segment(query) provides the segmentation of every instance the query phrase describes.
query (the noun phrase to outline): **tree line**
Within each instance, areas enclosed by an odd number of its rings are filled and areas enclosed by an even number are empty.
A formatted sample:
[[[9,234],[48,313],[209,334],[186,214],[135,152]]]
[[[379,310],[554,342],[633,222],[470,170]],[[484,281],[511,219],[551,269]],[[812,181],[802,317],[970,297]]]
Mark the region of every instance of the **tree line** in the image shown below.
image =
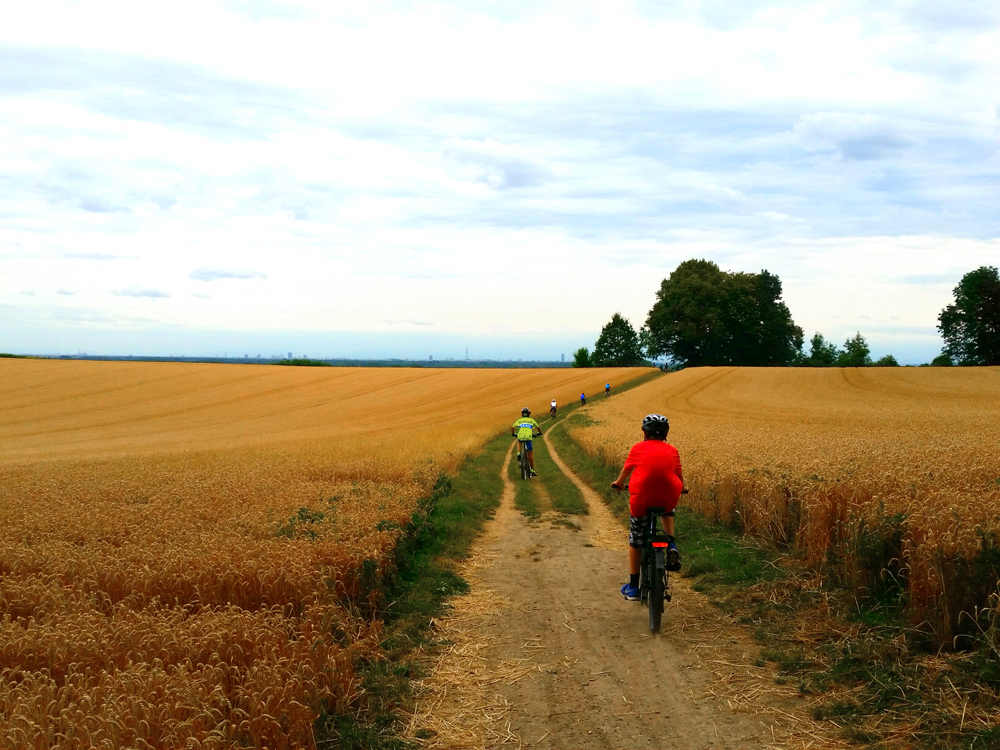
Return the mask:
[[[782,299],[781,279],[765,270],[755,273],[722,271],[713,261],[691,259],[680,264],[661,284],[645,323],[638,331],[619,312],[604,326],[592,352],[585,346],[574,352],[573,367],[639,366],[662,358],[672,367],[735,365],[740,366],[799,366],[826,367],[898,366],[897,360],[890,354],[873,361],[868,343],[859,332],[839,347],[817,331],[810,340],[810,354],[803,353],[804,336]],[[942,353],[932,361],[931,365],[1000,365],[1000,275],[997,268],[984,266],[966,274],[954,290],[955,301],[940,312],[938,328],[945,343]]]

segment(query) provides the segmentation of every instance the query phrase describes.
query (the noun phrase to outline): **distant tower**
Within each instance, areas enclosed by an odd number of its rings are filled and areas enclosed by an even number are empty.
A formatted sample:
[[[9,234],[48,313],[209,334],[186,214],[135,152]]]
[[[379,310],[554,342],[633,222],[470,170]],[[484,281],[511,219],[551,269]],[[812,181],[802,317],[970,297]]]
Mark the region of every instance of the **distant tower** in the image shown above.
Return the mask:
[[[433,361],[433,355],[429,355],[429,361]]]
[[[466,355],[465,359],[468,361],[469,358],[468,353],[468,348],[466,348]]]
[[[288,359],[292,359],[293,358],[293,354],[290,350],[288,353]]]
[[[565,362],[565,353],[561,354],[561,362]]]

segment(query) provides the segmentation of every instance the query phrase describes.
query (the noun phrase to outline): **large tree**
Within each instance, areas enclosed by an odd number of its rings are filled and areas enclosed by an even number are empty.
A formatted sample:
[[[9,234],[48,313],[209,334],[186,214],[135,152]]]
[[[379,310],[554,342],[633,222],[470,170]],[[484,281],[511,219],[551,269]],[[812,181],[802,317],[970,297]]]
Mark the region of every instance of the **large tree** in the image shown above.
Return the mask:
[[[996,267],[983,266],[964,275],[954,290],[955,302],[944,308],[940,314],[938,327],[946,343],[943,352],[954,363],[960,365],[1000,365],[1000,274]]]
[[[765,270],[759,274],[723,272],[713,261],[690,260],[682,263],[661,284],[656,301],[648,316],[643,337],[649,357],[665,356],[676,363],[688,366],[715,365],[769,366],[793,364],[799,356],[803,340],[802,329],[795,325],[787,307],[781,299],[782,288],[779,278]]]
[[[586,347],[582,347],[574,352],[572,366],[577,368],[584,367],[591,367],[591,356],[588,349]]]
[[[616,312],[602,330],[590,359],[593,366],[600,367],[625,367],[641,365],[644,361],[638,335],[628,320]]]

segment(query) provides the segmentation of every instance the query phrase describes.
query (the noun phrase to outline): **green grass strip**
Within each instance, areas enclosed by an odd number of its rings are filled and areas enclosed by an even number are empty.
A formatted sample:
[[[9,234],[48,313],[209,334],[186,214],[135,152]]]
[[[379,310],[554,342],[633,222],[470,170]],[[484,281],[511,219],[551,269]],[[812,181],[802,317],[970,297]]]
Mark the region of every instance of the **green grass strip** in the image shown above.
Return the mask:
[[[552,460],[546,444],[539,447],[540,440],[535,442],[535,458],[543,484],[551,499],[554,509],[564,514],[585,515],[590,512],[581,492],[558,468]],[[576,464],[583,465],[585,457],[581,449],[571,440],[563,429],[565,422],[571,419],[587,420],[586,412],[576,414],[583,407],[576,401],[558,409],[557,424],[546,415],[542,422],[545,440],[551,440],[558,453],[565,460],[564,452],[573,452],[577,458],[576,462],[567,462],[576,472]],[[627,523],[627,497],[624,504],[616,508],[614,494],[611,490],[604,491],[617,476],[617,470],[609,468],[605,471],[598,471],[602,468],[594,464],[593,469],[585,474],[577,472],[585,482],[598,491],[607,504]],[[655,370],[638,377],[613,390],[611,398],[663,376],[662,372]],[[603,402],[606,398],[602,395],[591,398],[591,404]]]
[[[445,491],[436,498],[427,523],[414,535],[403,541],[397,550],[397,576],[386,592],[390,603],[384,622],[398,630],[414,614],[417,630],[436,613],[443,599],[456,593],[457,589],[449,589],[448,581],[458,577],[453,574],[453,561],[465,559],[474,540],[479,536],[486,521],[492,517],[501,500],[504,488],[500,473],[509,440],[503,436],[488,444],[481,453],[466,459],[455,476],[439,478],[439,483],[445,483]],[[413,628],[408,626],[404,628],[411,637]]]
[[[433,495],[423,502],[426,515],[414,514],[414,523],[397,546],[395,577],[382,583],[387,605],[382,613],[388,635],[383,642],[384,658],[356,666],[364,687],[348,714],[320,716],[315,725],[318,745],[349,749],[398,750],[413,747],[399,738],[402,727],[401,712],[413,708],[412,680],[422,677],[416,657],[422,647],[433,646],[430,620],[443,612],[445,598],[468,591],[468,583],[456,573],[456,562],[467,558],[471,546],[499,505],[503,493],[502,464],[511,441],[508,434],[491,441],[479,454],[467,458],[454,477],[439,476]]]
[[[533,442],[536,467],[540,475],[537,480],[547,493],[553,509],[563,514],[580,515],[586,515],[589,511],[582,493],[576,486],[556,465],[551,456],[546,441],[550,438],[546,434],[543,438],[537,439]],[[553,431],[558,433],[562,430],[557,426]]]
[[[566,427],[575,424],[584,424],[589,421],[585,413],[572,415],[547,433],[547,438],[567,466],[599,495],[615,516],[627,526],[628,520],[628,505],[627,496],[623,493],[616,493],[610,489],[610,483],[617,478],[620,468],[606,466],[592,458],[575,442],[568,435]]]
[[[610,398],[614,398],[616,396],[640,386],[665,375],[662,371],[654,370],[613,388]],[[600,394],[590,399],[590,404],[595,404],[603,401],[607,398]]]
[[[656,379],[666,374],[658,370],[653,370],[615,388],[612,393],[611,398]],[[560,420],[583,408],[577,399],[558,407],[556,420]],[[553,422],[547,409],[543,414],[533,415],[543,429],[547,429],[546,425]],[[590,397],[588,405],[591,406],[607,400],[603,395]]]
[[[536,518],[547,508],[547,504],[544,500],[537,484],[537,480],[524,481],[521,477],[517,456],[516,447],[508,467],[508,478],[514,483],[515,497],[514,502],[515,508],[527,517]],[[535,440],[534,447],[539,443]]]

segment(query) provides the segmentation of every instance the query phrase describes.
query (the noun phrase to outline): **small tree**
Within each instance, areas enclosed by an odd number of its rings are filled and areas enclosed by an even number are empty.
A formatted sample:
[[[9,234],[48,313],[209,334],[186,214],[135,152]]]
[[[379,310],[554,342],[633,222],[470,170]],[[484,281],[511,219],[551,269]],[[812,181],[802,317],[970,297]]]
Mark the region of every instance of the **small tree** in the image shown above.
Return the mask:
[[[858,331],[855,336],[846,340],[844,346],[844,351],[839,354],[837,358],[836,365],[844,367],[860,367],[872,365],[869,346],[863,336]]]
[[[595,346],[594,351],[590,358],[591,365],[597,367],[622,367],[637,366],[643,364],[643,358],[638,335],[628,320],[616,312],[608,323],[604,326]]]
[[[803,365],[816,367],[823,366],[832,366],[841,354],[836,345],[831,342],[827,342],[822,334],[818,332],[810,339],[811,354],[803,360]]]
[[[933,359],[930,365],[933,366],[953,366],[953,362],[950,355],[946,353],[942,353]]]
[[[943,309],[939,316],[939,329],[945,341],[944,353],[957,365],[1000,365],[1000,273],[996,267],[983,266],[964,275],[954,290],[955,302]]]
[[[873,366],[884,367],[896,367],[900,365],[893,355],[888,354],[873,363]]]
[[[589,351],[587,347],[582,347],[574,353],[572,367],[591,367],[592,365]]]

